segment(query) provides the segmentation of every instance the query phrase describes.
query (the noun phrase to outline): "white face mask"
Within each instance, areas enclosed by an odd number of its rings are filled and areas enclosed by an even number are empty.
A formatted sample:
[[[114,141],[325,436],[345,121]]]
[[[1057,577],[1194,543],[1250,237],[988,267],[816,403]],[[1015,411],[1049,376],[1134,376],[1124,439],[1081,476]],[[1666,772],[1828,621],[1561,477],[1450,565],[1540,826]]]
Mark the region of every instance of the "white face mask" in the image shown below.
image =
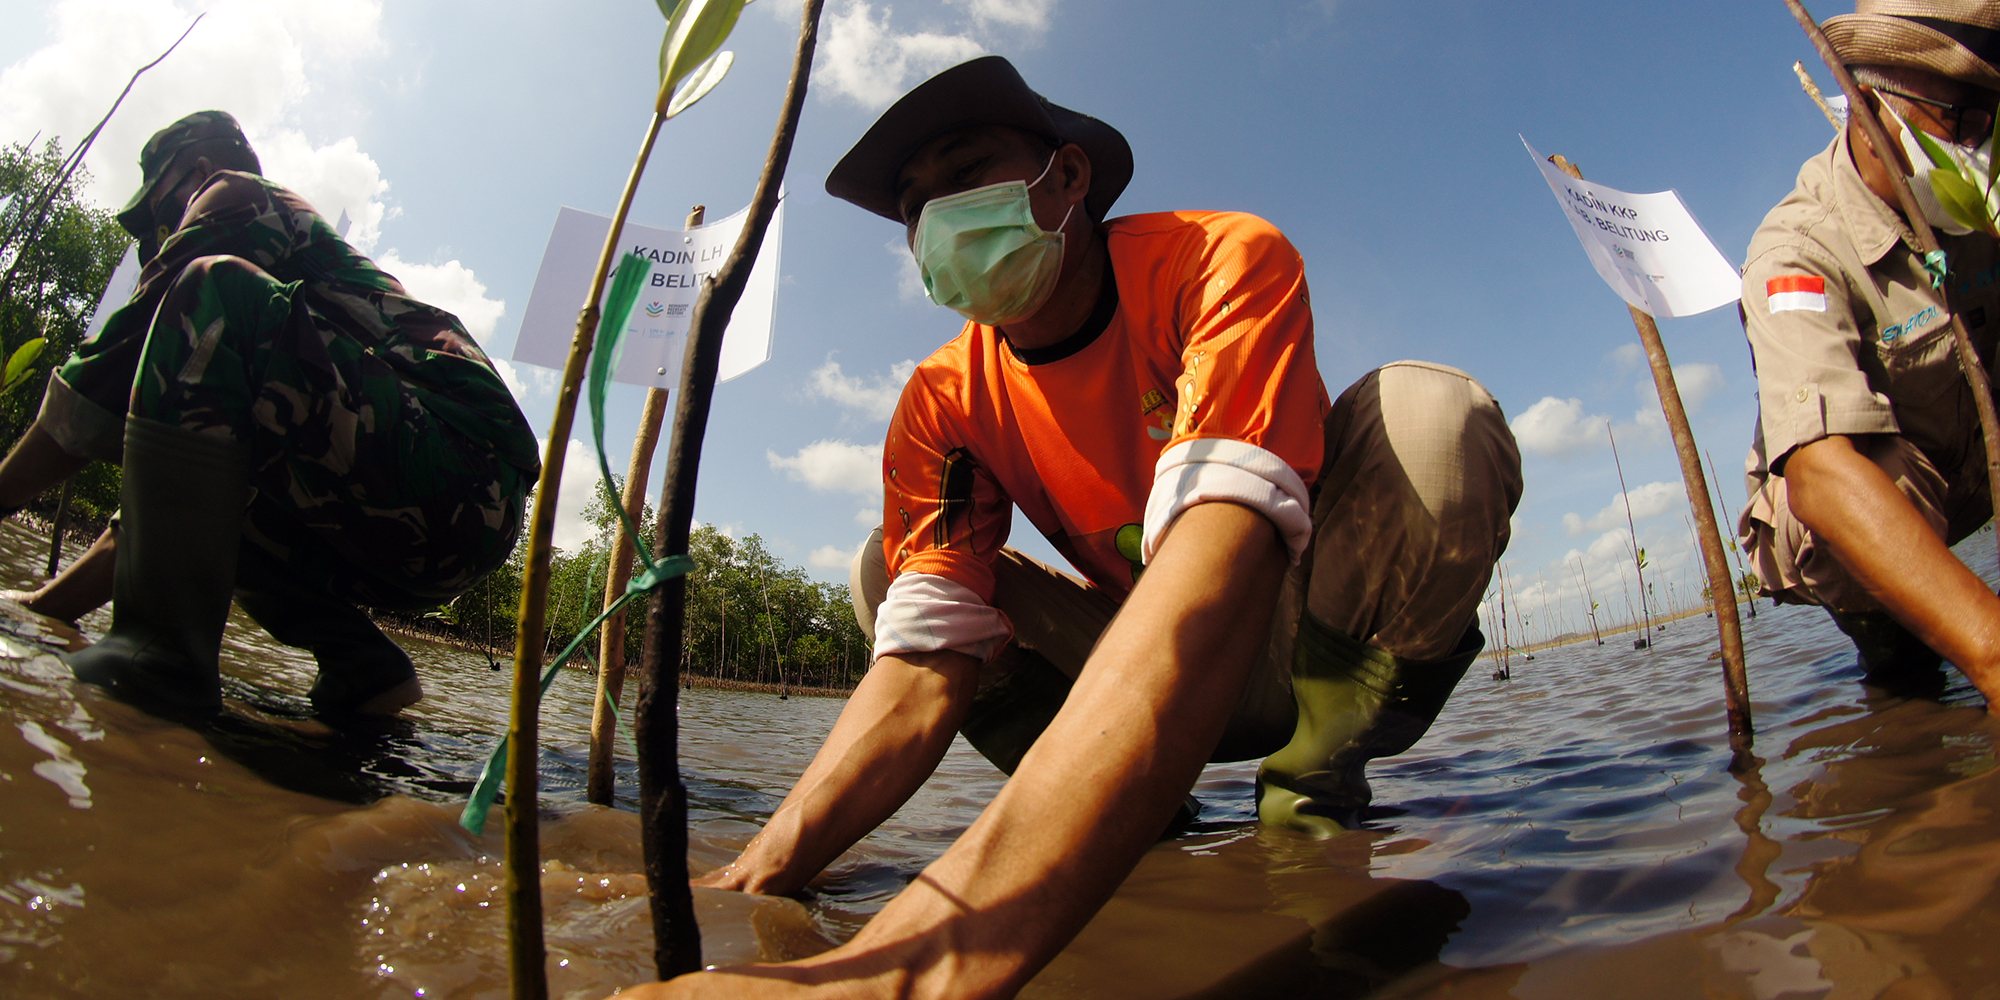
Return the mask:
[[[1911,190],[1926,220],[1936,229],[1948,235],[1958,236],[1970,233],[1972,229],[1951,218],[1939,200],[1932,185],[1930,175],[1937,167],[1914,135],[1912,126],[1884,100],[1881,105],[1889,111],[1901,127],[1898,138],[1914,169],[1911,179]],[[1981,187],[1992,162],[1993,143],[1990,137],[1976,149],[1969,149],[1950,141],[1931,137],[1937,147],[1962,168],[1963,174],[1981,179]],[[1996,187],[1995,195],[2000,197],[2000,187]],[[2000,198],[1989,198],[1989,205]]]
[[[1066,243],[1063,229],[1074,210],[1074,203],[1053,232],[1040,229],[1033,216],[1028,190],[1050,175],[1054,153],[1041,175],[1031,182],[1013,181],[998,183],[931,200],[923,208],[911,247],[932,300],[978,323],[1001,326],[1032,316],[1048,300],[1057,284]]]

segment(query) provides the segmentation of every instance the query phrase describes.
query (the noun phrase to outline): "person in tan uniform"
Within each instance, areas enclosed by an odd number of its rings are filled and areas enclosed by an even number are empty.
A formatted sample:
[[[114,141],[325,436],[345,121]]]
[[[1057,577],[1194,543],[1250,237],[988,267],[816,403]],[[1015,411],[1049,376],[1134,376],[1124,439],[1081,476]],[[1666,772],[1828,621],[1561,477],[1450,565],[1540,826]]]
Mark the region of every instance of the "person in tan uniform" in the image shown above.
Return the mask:
[[[1522,488],[1518,452],[1498,403],[1468,374],[1440,365],[1401,361],[1367,374],[1330,401],[1313,355],[1313,323],[1302,260],[1274,225],[1246,213],[1185,211],[1106,217],[1133,172],[1130,146],[1110,125],[1042,99],[1003,58],[984,57],[939,73],[887,110],[828,176],[828,192],[904,227],[932,298],[971,321],[913,374],[890,425],[884,452],[884,526],[862,547],[854,569],[856,617],[873,636],[875,659],[813,763],[741,857],[696,884],[755,893],[791,894],[892,813],[929,777],[958,731],[1011,778],[976,823],[847,945],[791,965],[720,970],[620,996],[792,996],[801,984],[838,996],[1011,996],[1082,928],[1169,824],[1206,761],[1260,759],[1258,810],[1266,824],[1330,836],[1365,819],[1367,761],[1410,748],[1429,726],[1484,643],[1474,619]],[[1069,559],[1081,579],[1004,546],[1015,510]]]
[[[1750,498],[1739,528],[1766,593],[1781,602],[1823,605],[1858,646],[1870,682],[1915,694],[1942,690],[1940,655],[1958,666],[1994,706],[2000,706],[2000,601],[1948,548],[1991,518],[1982,444],[1973,397],[1955,359],[1950,319],[1959,315],[1990,369],[2000,318],[2000,259],[1994,239],[1957,225],[1943,213],[1922,174],[1911,183],[1947,254],[1943,274],[1927,267],[1902,214],[1889,172],[1930,165],[1910,130],[1917,128],[1976,164],[1990,163],[1995,105],[2000,103],[2000,5],[1972,0],[1861,0],[1856,13],[1828,19],[1825,32],[1902,147],[1876,151],[1854,123],[1802,167],[1796,189],[1769,213],[1752,239],[1744,269],[1742,306],[1759,386],[1759,424],[1747,465]]]

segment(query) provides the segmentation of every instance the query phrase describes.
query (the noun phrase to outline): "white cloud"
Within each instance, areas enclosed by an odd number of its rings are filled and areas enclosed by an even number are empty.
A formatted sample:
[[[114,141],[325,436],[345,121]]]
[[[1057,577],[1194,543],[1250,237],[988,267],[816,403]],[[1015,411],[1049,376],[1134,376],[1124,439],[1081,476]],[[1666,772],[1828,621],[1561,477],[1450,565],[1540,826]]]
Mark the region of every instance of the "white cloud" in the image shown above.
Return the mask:
[[[807,396],[826,399],[871,419],[886,421],[893,413],[905,385],[914,371],[916,362],[907,359],[891,366],[888,376],[878,374],[867,377],[846,376],[837,362],[829,360],[811,373],[807,387]]]
[[[907,242],[901,238],[895,238],[884,244],[884,248],[898,264],[898,290],[900,298],[904,301],[928,300],[928,294],[924,284],[922,272]]]
[[[1605,427],[1611,422],[1604,414],[1586,414],[1581,399],[1545,396],[1509,424],[1523,451],[1557,457],[1606,445]],[[1623,447],[1655,445],[1666,441],[1669,436],[1655,385],[1649,375],[1634,383],[1634,391],[1641,401],[1630,422],[1617,424],[1613,429]],[[1715,364],[1698,362],[1678,365],[1673,369],[1678,390],[1687,413],[1694,414],[1726,384],[1721,368]],[[1622,347],[1612,355],[1618,359],[1626,350]],[[1627,345],[1634,352],[1641,350],[1635,345]]]
[[[389,187],[375,159],[360,150],[355,139],[349,136],[315,148],[300,131],[286,128],[250,137],[266,177],[298,193],[329,221],[337,221],[344,211],[352,221],[346,239],[365,254],[371,252],[380,238],[382,224],[400,213],[382,200]]]
[[[870,508],[865,507],[858,510],[854,516],[855,523],[865,528],[873,528],[881,525],[883,512],[879,506]]]
[[[571,551],[579,550],[597,531],[585,515],[602,475],[594,450],[583,441],[571,438],[565,453],[552,543],[558,548]],[[548,438],[538,438],[538,449],[545,456],[548,452]]]
[[[413,297],[456,315],[481,347],[487,350],[496,370],[517,400],[525,400],[529,387],[511,362],[494,354],[491,339],[498,322],[505,315],[506,301],[487,297],[488,288],[471,270],[456,259],[437,266],[405,262],[394,248],[378,259],[382,269],[398,278]],[[537,378],[538,388],[545,379]]]
[[[820,547],[812,551],[808,557],[809,564],[820,569],[845,571],[850,567],[861,543],[857,543],[853,548],[845,549],[830,545]]]
[[[1686,495],[1680,483],[1653,482],[1631,490],[1629,494],[1631,521],[1638,522],[1665,514],[1683,505]],[[1587,520],[1574,513],[1564,514],[1563,521],[1566,531],[1573,536],[1589,531],[1606,531],[1625,524],[1627,519],[1626,495],[1614,494],[1607,506]]]
[[[1520,447],[1525,451],[1554,456],[1564,455],[1580,449],[1596,447],[1603,442],[1603,431],[1609,419],[1601,415],[1585,415],[1581,400],[1573,398],[1565,400],[1550,396],[1543,398],[1511,422],[1510,426]]]
[[[956,5],[968,8],[977,22],[983,27],[998,25],[1039,33],[1048,30],[1049,16],[1055,5],[1055,0],[950,0]]]
[[[789,458],[767,450],[767,459],[772,469],[786,472],[793,480],[805,482],[814,489],[829,492],[846,492],[866,496],[880,496],[883,449],[881,445],[858,445],[842,440],[821,440],[808,445]]]
[[[232,0],[190,3],[179,0],[62,0],[49,11],[51,41],[0,72],[0,142],[59,136],[73,147],[109,108],[132,71],[157,57],[203,8],[209,13],[171,57],[145,74],[100,134],[86,163],[94,178],[86,194],[103,205],[122,205],[139,183],[138,152],[152,132],[193,111],[219,107],[236,115],[275,180],[289,184],[281,170],[297,170],[302,193],[333,218],[345,206],[355,220],[357,237],[370,238],[381,220],[379,170],[347,140],[313,147],[289,121],[311,89],[309,69],[326,64],[351,72],[351,62],[383,52],[380,0]]]
[[[1620,425],[1616,430],[1621,434],[1628,435],[1635,444],[1659,444],[1670,439],[1657,388],[1650,376],[1636,383],[1636,391],[1642,400],[1630,425]],[[1696,414],[1703,404],[1723,386],[1724,378],[1720,367],[1707,363],[1689,363],[1673,367],[1676,386],[1686,413]]]
[[[1685,409],[1691,414],[1698,412],[1707,400],[1715,395],[1726,384],[1721,367],[1711,363],[1690,363],[1673,367],[1674,378]]]
[[[1642,344],[1628,342],[1621,345],[1609,353],[1608,357],[1619,370],[1624,371],[1647,365],[1647,358]]]
[[[378,260],[382,269],[397,277],[413,297],[454,314],[461,320],[477,342],[486,347],[506,307],[505,301],[487,297],[488,288],[471,269],[454,259],[438,265],[421,264],[403,260],[396,249],[390,249]]]
[[[944,33],[929,31],[901,34],[890,27],[893,8],[884,4],[878,17],[874,6],[864,0],[849,0],[840,11],[828,12],[822,32],[820,64],[815,71],[815,84],[823,84],[829,92],[869,109],[888,106],[918,79],[985,53],[986,47],[967,33]],[[973,0],[975,8],[1005,9],[1047,7],[1046,0]]]

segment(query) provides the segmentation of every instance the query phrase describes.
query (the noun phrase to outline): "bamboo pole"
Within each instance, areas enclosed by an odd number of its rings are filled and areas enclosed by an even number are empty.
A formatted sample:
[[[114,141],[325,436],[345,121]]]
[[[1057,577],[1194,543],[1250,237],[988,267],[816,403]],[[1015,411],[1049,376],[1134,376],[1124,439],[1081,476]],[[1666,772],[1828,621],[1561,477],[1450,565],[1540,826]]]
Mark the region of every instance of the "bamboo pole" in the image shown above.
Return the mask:
[[[509,908],[510,989],[515,1000],[541,1000],[547,993],[540,882],[537,788],[539,677],[544,651],[545,616],[551,568],[551,543],[563,465],[585,369],[600,318],[601,299],[636,189],[666,115],[662,108],[652,116],[612,220],[587,296],[579,315],[562,376],[530,520],[514,661],[513,694],[508,735],[505,891]]]
[[[1587,573],[1580,557],[1577,563],[1579,578],[1583,586],[1588,610],[1587,613],[1597,645],[1604,645],[1596,615],[1597,608],[1594,599],[1594,594],[1588,584]]]
[[[1846,125],[1826,100],[1815,82],[1805,69],[1802,62],[1795,61],[1792,67],[1804,91],[1838,132]]]
[[[180,36],[155,59],[136,70],[106,113],[71,152],[59,169],[58,174],[40,195],[33,206],[24,205],[16,225],[0,238],[0,249],[11,245],[25,227],[24,248],[37,238],[55,197],[78,168],[104,127],[129,95],[141,75],[158,65],[171,55],[206,15],[205,11],[197,14]],[[23,251],[17,255],[0,282],[0,301],[5,301],[18,269],[29,255]]]
[[[591,803],[610,807],[615,794],[615,709],[622,696],[625,671],[626,614],[622,610],[606,619],[601,627],[597,693],[593,706],[585,799]],[[630,458],[621,503],[634,526],[641,522],[651,466],[663,424],[669,391],[649,387]],[[602,609],[609,609],[622,596],[631,576],[636,551],[630,537],[619,531],[612,551],[610,572],[604,590]],[[705,206],[697,205],[688,214],[684,228],[691,230],[700,227],[705,221]]]
[[[700,933],[694,917],[687,867],[686,799],[678,768],[677,669],[684,641],[686,578],[676,576],[654,591],[650,604],[634,715],[641,788],[642,840],[655,938],[655,962],[661,979],[701,969]],[[751,267],[775,210],[809,79],[823,0],[804,0],[796,53],[783,107],[741,236],[723,266],[703,283],[691,321],[662,499],[655,528],[655,551],[664,557],[688,550],[701,452],[725,329],[748,280]]]
[[[1681,467],[1686,494],[1700,532],[1700,547],[1709,579],[1712,602],[1716,614],[1725,682],[1725,707],[1731,736],[1746,740],[1754,733],[1741,632],[1729,570],[1700,458],[1664,345],[1653,317],[1645,311],[1627,306],[1647,355],[1659,397]],[[1582,180],[1580,168],[1557,155],[1550,160],[1571,177]],[[1652,636],[1650,626],[1646,633],[1650,650]],[[1629,492],[1625,500],[1630,521]],[[1636,528],[1632,539],[1636,551]]]
[[[1980,423],[1986,458],[1989,496],[1995,516],[2000,516],[2000,414],[1996,414],[1990,382],[1958,311],[1948,309],[1957,357],[1973,396]],[[1822,57],[1848,101],[1850,121],[1859,122],[1870,145],[1885,164],[1899,163],[1898,143],[1892,141],[1871,104],[1864,98],[1855,79],[1839,58],[1816,21],[1798,0],[1784,0]],[[1919,252],[1928,260],[1932,254],[1943,255],[1935,234],[1917,202],[1907,177],[1898,170],[1885,170],[1895,188],[1905,218],[1913,234]],[[2000,542],[2000,532],[1996,532],[1996,542]]]
[[[1628,516],[1629,547],[1632,557],[1638,582],[1639,608],[1641,615],[1641,634],[1646,641],[1644,645],[1634,647],[1651,649],[1651,632],[1650,613],[1643,571],[1643,560],[1637,542],[1635,522],[1631,510],[1628,487],[1622,473],[1622,464],[1615,443],[1615,435],[1607,422],[1607,436],[1610,441],[1621,489],[1621,497]],[[1628,613],[1630,608],[1628,591]]]

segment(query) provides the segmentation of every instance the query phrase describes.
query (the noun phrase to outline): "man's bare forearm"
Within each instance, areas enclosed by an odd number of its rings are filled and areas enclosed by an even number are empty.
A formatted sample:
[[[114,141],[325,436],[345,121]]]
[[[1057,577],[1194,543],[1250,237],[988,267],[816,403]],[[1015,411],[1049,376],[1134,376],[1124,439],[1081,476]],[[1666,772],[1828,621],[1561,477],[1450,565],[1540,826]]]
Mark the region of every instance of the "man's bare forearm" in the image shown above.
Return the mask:
[[[88,464],[89,459],[75,456],[64,450],[42,427],[39,421],[28,429],[0,464],[0,510],[17,510],[49,488],[72,476]]]
[[[1184,513],[1084,668],[1059,714],[991,805],[948,852],[842,948],[791,965],[750,967],[677,980],[632,996],[790,996],[802,986],[820,985],[829,996],[963,997],[1010,996],[1075,936],[1150,848],[1218,741],[1250,669],[1264,646],[1285,558],[1275,530],[1262,515],[1234,505],[1212,502]]]
[[[894,813],[933,773],[964,718],[976,686],[978,662],[962,653],[941,651],[882,657],[870,669],[852,695],[824,745],[762,831],[734,863],[695,881],[697,885],[765,894],[794,893],[842,853]]]
[[[1989,710],[2000,708],[2000,599],[1950,551],[1943,540],[1880,467],[1856,450],[1850,438],[1835,435],[1798,449],[1787,460],[1784,471],[1793,514],[1829,546],[1836,560],[1898,621],[1933,649],[1959,667],[1987,697]]]

